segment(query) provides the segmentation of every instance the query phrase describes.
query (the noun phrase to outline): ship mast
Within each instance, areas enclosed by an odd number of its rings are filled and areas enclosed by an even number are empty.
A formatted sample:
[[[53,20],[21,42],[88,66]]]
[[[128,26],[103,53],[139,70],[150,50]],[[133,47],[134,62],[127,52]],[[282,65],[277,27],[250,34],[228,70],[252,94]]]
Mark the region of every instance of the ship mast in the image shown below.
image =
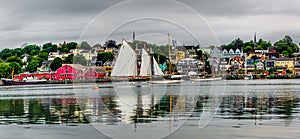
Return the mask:
[[[171,70],[171,60],[170,47],[170,35],[168,32],[168,49],[169,63],[169,74],[172,75]]]

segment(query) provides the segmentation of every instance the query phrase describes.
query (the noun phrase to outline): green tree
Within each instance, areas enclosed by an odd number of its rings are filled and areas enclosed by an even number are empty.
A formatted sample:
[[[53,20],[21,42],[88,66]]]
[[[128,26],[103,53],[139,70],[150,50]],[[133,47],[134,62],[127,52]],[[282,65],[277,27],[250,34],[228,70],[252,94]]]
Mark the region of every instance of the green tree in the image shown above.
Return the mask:
[[[104,45],[106,48],[117,48],[117,42],[114,40],[107,40]],[[134,44],[133,46],[135,46]]]
[[[16,74],[14,75],[22,73],[22,69],[19,63],[15,62],[12,62],[8,64],[10,68],[11,71],[14,70],[14,74]]]
[[[37,67],[39,67],[39,61],[37,60],[31,60],[25,68],[31,73],[36,72],[37,71]]]
[[[0,53],[0,56],[2,60],[5,60],[9,57],[13,55],[13,50],[7,48],[3,49]]]
[[[43,60],[47,60],[48,58],[48,53],[46,52],[40,52],[37,56]]]
[[[293,42],[292,38],[290,36],[286,36],[281,40],[278,41],[273,45],[277,46],[276,51],[278,51],[278,52],[283,54],[284,51],[285,54],[284,55],[287,57],[292,57],[295,52],[299,52],[299,50],[298,46],[294,43]]]
[[[22,59],[15,55],[13,56],[9,56],[11,57],[7,58],[6,62],[15,62],[21,65],[22,63]]]
[[[253,47],[251,46],[247,46],[243,48],[244,53],[245,52],[248,52],[253,50]]]
[[[52,61],[50,65],[50,69],[53,71],[55,71],[62,66],[62,59],[58,57],[56,58]]]
[[[67,46],[68,45],[64,44],[62,45],[57,49],[62,53],[69,53],[70,51]]]
[[[76,48],[78,44],[74,42],[69,42],[71,43],[67,43],[66,46],[70,52],[71,49],[76,49]]]
[[[44,49],[41,51],[49,53],[50,52],[57,52],[57,45],[55,44],[50,43],[46,43],[45,45],[44,43],[42,48]]]
[[[82,42],[81,43],[79,47],[79,49],[83,49],[90,50],[93,48],[87,43],[89,42],[84,41]]]
[[[11,70],[10,66],[6,63],[0,63],[0,74],[1,78],[10,78],[11,76]]]
[[[84,56],[80,55],[76,55],[75,57],[74,55],[73,62],[75,64],[80,64],[86,66],[87,65],[87,61]]]
[[[21,48],[15,48],[15,50],[14,48],[12,52],[13,54],[14,55],[15,55],[19,57],[21,57],[24,53],[25,55],[25,51]]]
[[[40,51],[40,47],[36,45],[29,45],[25,46],[23,50],[26,52],[24,53],[26,53],[33,56],[34,55],[38,54]]]
[[[96,44],[91,47],[95,48],[99,48],[103,46],[100,44]]]
[[[256,50],[263,50],[264,49],[261,45],[257,45]]]
[[[67,55],[69,56],[65,58],[63,62],[63,63],[68,64],[72,64],[73,62],[74,55],[73,54],[69,54],[71,55]]]
[[[102,52],[104,53],[99,53],[97,56],[97,61],[103,61],[99,63],[101,63],[101,65],[107,61],[112,61],[114,58],[113,54],[110,52]]]
[[[257,44],[259,47],[260,45],[262,49],[260,50],[266,50],[273,45],[269,42],[271,41],[268,42],[261,39],[260,38]]]

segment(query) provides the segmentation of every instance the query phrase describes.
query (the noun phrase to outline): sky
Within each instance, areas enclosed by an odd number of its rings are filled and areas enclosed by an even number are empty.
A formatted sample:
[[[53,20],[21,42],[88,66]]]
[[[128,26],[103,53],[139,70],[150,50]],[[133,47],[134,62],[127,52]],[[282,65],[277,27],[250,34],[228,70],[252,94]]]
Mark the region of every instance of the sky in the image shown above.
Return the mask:
[[[143,0],[130,0],[126,1],[118,0],[54,0],[48,1],[32,0],[20,1],[14,0],[8,1],[0,0],[0,48],[13,48],[20,47],[27,44],[34,44],[41,45],[48,42],[58,43],[74,41],[76,42],[87,41],[92,45],[98,43],[102,44],[108,39],[113,39],[120,43],[124,39],[132,42],[132,32],[135,31],[136,39],[146,41],[157,44],[168,44],[168,32],[172,40],[176,40],[178,45],[196,45],[200,44],[202,46],[226,44],[237,38],[247,41],[252,40],[255,32],[259,38],[273,42],[281,39],[286,35],[290,35],[295,43],[299,45],[300,39],[300,0],[291,0],[287,1],[281,0],[228,0],[224,1],[216,0]]]

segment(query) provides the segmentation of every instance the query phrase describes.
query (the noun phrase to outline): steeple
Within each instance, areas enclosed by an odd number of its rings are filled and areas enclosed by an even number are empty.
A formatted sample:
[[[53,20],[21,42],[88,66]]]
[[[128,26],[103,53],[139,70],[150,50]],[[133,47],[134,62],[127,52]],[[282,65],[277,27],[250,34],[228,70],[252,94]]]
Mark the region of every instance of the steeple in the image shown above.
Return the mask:
[[[255,40],[257,40],[256,37],[256,33],[255,31],[254,38],[254,49],[255,49],[257,45],[257,41]]]
[[[133,38],[132,42],[136,41],[135,40],[135,31],[133,31]]]

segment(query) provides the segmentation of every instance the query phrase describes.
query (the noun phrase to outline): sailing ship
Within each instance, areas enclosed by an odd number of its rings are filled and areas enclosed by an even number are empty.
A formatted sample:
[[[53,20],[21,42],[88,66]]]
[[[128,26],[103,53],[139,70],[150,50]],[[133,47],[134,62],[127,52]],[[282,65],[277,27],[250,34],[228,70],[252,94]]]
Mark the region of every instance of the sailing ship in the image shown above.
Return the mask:
[[[141,62],[139,70],[138,67],[138,56],[134,49],[125,41],[127,40],[122,40],[122,45],[119,51],[118,57],[117,57],[115,65],[111,73],[111,79],[114,81],[147,81],[154,76],[162,76],[164,75],[157,62],[153,57],[151,60],[151,57],[149,53],[144,49],[142,49]],[[153,65],[153,75],[152,72],[152,63]]]

